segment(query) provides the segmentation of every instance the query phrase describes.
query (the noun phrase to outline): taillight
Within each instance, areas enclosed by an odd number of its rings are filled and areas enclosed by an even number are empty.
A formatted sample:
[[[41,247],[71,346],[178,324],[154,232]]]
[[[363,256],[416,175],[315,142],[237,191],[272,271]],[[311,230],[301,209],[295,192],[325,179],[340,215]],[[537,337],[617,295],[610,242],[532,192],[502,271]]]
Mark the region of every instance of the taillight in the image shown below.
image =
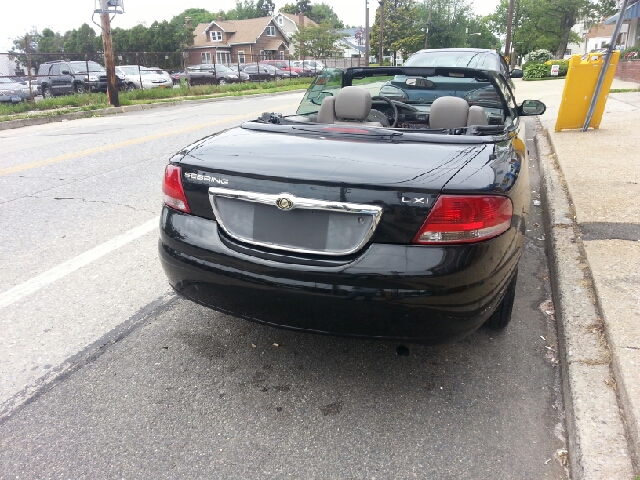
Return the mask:
[[[164,202],[167,206],[186,213],[190,213],[190,209],[183,188],[181,178],[181,168],[170,164],[166,166],[163,184]]]
[[[423,225],[414,239],[414,243],[421,244],[465,243],[481,241],[500,235],[510,227],[513,210],[512,204],[509,198],[497,196],[467,196],[443,195],[438,198]]]

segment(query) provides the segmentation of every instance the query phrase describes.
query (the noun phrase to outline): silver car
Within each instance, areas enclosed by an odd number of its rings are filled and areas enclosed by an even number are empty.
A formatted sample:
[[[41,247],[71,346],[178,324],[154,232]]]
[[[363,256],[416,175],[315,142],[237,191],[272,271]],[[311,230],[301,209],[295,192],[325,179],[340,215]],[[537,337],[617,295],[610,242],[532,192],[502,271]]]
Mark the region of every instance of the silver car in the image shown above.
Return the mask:
[[[27,84],[20,83],[5,77],[0,77],[0,102],[5,103],[18,103],[30,99],[30,90]]]

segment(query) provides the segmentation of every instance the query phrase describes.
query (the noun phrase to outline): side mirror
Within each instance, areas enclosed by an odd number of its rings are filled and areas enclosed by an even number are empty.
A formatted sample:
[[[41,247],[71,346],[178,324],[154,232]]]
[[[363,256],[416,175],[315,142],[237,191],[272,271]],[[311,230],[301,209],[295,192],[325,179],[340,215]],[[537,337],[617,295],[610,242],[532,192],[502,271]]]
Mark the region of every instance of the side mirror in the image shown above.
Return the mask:
[[[538,100],[525,100],[518,108],[518,114],[521,116],[531,116],[542,115],[546,110],[546,105]]]
[[[62,71],[61,69],[61,74],[64,75],[70,75],[70,71],[65,69],[63,69]]]

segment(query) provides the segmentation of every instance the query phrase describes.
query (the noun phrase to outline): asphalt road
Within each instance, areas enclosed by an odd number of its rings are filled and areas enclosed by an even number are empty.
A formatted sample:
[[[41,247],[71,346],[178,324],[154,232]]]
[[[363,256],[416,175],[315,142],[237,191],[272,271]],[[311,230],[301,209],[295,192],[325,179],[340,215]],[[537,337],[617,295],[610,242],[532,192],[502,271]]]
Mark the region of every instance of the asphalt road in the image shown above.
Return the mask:
[[[0,132],[0,262],[0,478],[421,478],[514,479],[565,478],[566,473],[555,453],[565,447],[554,322],[549,307],[550,291],[539,208],[534,203],[518,283],[513,322],[503,334],[482,330],[456,344],[433,347],[408,344],[409,356],[397,355],[398,344],[307,335],[272,329],[225,316],[175,297],[169,289],[157,259],[157,216],[160,209],[162,172],[169,156],[190,142],[270,110],[291,112],[301,94],[277,96],[181,106]],[[540,198],[536,161],[531,164],[533,199]]]

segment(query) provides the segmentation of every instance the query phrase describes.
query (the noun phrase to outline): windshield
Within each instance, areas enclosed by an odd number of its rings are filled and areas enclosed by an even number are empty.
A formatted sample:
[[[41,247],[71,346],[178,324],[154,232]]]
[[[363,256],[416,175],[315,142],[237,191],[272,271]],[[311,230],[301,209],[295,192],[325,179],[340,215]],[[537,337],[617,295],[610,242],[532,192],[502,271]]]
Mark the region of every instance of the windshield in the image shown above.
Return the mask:
[[[316,78],[306,92],[297,111],[297,115],[307,115],[317,113],[324,98],[328,96],[333,96],[341,89],[343,72],[341,69],[329,68],[322,71]]]
[[[74,74],[75,73],[87,73],[87,66],[88,68],[88,72],[97,72],[102,73],[106,71],[99,63],[91,62],[70,62],[70,66]]]
[[[467,100],[470,106],[476,105],[496,109],[496,114],[501,114],[503,106],[500,94],[489,80],[472,77],[467,77],[462,74],[449,73],[448,75],[430,76],[383,75],[360,78],[354,78],[350,84],[366,89],[372,97],[382,96],[394,101],[418,107],[431,105],[436,98],[447,96],[459,97]],[[339,69],[328,68],[322,71],[309,88],[298,110],[297,115],[308,115],[318,112],[323,99],[328,96],[335,96],[342,86],[343,71]]]
[[[492,52],[479,50],[462,50],[446,51],[435,50],[431,51],[424,51],[416,53],[409,58],[404,64],[405,67],[429,67],[433,66],[442,67],[456,67],[500,71],[499,57]]]

